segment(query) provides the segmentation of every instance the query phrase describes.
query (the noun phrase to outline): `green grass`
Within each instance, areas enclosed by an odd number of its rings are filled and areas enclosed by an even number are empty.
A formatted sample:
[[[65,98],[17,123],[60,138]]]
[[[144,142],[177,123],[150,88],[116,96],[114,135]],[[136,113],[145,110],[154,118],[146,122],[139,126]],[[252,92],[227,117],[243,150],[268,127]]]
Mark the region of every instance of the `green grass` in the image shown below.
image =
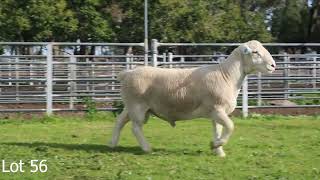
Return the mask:
[[[153,117],[144,127],[145,134],[154,149],[153,153],[148,154],[142,153],[131,133],[130,124],[124,128],[120,141],[120,147],[115,150],[108,149],[105,144],[110,137],[114,118],[110,115],[100,115],[96,120],[71,117],[36,118],[28,121],[16,120],[0,120],[0,158],[10,162],[21,160],[25,163],[32,159],[47,160],[48,172],[44,173],[29,173],[30,168],[28,164],[25,165],[25,173],[6,174],[0,172],[0,179],[131,179],[247,179],[320,179],[320,116],[300,116],[294,117],[254,115],[246,120],[235,118],[236,130],[229,143],[225,147],[227,158],[219,158],[213,155],[209,147],[209,143],[212,138],[212,131],[211,122],[207,120],[198,120],[178,122],[176,128],[172,128],[168,124]]]

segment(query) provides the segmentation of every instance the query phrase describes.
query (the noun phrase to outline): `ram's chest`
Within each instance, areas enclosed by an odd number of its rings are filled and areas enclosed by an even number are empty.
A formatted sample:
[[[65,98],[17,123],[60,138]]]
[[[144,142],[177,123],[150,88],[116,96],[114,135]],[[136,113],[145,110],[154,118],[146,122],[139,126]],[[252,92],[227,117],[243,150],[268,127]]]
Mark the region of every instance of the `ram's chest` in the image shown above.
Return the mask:
[[[236,90],[229,98],[226,102],[228,102],[225,105],[225,110],[227,114],[228,114],[232,113],[235,109],[237,105],[237,100],[239,92],[239,90]]]
[[[222,88],[220,89],[216,89],[215,91],[209,92],[208,98],[204,98],[206,102],[206,104],[212,107],[217,108],[215,107],[223,108],[227,114],[229,114],[235,110],[237,103],[237,99],[239,92],[240,91],[235,89],[229,88]]]

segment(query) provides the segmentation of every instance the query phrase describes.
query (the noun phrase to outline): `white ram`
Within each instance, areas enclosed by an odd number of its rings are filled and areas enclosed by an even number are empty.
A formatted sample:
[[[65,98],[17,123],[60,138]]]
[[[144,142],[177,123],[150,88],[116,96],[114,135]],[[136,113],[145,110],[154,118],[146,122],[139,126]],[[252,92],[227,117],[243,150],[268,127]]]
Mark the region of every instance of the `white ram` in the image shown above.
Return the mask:
[[[132,70],[120,73],[118,78],[121,83],[121,94],[124,105],[124,109],[117,119],[114,129],[110,147],[115,147],[118,143],[120,132],[123,127],[130,119],[132,122],[132,130],[138,141],[142,149],[147,152],[152,151],[144,136],[142,130],[142,126],[147,120],[150,113],[155,115],[175,126],[175,122],[181,120],[187,120],[197,118],[207,118],[212,119],[214,126],[214,136],[213,149],[218,156],[225,156],[222,146],[227,142],[233,131],[234,127],[234,123],[228,116],[235,108],[238,95],[243,81],[246,75],[257,72],[268,73],[272,73],[275,69],[275,62],[269,52],[264,48],[260,42],[254,40],[243,44],[236,48],[227,59],[227,60],[217,65],[212,65],[188,69],[172,69],[149,67],[142,67]]]

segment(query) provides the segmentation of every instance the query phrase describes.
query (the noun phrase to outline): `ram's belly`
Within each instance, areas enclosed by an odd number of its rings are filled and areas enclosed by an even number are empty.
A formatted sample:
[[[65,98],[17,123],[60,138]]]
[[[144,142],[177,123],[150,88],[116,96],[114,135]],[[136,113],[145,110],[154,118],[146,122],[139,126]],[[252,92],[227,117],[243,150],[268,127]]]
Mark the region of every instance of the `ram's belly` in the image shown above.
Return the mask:
[[[206,108],[201,107],[201,101],[195,100],[197,99],[192,99],[176,101],[172,101],[171,99],[165,98],[163,99],[158,99],[155,101],[150,101],[150,104],[149,104],[151,112],[157,116],[165,120],[171,121],[184,120],[192,119],[200,117],[202,117],[208,113],[205,109]]]

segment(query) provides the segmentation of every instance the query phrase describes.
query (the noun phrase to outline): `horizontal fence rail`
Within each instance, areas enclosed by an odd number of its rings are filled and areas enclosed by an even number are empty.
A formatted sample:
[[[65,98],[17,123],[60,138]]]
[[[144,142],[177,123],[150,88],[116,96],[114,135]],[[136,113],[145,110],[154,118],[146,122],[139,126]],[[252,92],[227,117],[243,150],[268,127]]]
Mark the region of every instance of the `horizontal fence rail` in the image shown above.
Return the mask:
[[[116,75],[121,71],[133,69],[139,66],[150,65],[163,68],[191,68],[205,65],[218,64],[226,59],[230,52],[221,52],[225,49],[229,50],[241,44],[239,43],[160,43],[153,39],[150,54],[145,60],[144,43],[80,43],[58,42],[0,42],[0,86],[0,112],[45,112],[49,114],[58,111],[85,111],[91,100],[95,102],[98,110],[117,110],[116,103],[120,102],[120,86]],[[248,76],[243,84],[243,88],[239,96],[237,108],[241,108],[244,116],[248,115],[250,108],[295,108],[320,107],[320,56],[319,51],[320,43],[268,43],[264,44],[271,53],[277,64],[277,70],[271,75],[256,74]],[[298,52],[302,48],[309,48],[309,53]],[[289,49],[296,49],[295,53],[290,52]],[[282,51],[285,47],[289,51]],[[85,53],[81,55],[77,53]]]

